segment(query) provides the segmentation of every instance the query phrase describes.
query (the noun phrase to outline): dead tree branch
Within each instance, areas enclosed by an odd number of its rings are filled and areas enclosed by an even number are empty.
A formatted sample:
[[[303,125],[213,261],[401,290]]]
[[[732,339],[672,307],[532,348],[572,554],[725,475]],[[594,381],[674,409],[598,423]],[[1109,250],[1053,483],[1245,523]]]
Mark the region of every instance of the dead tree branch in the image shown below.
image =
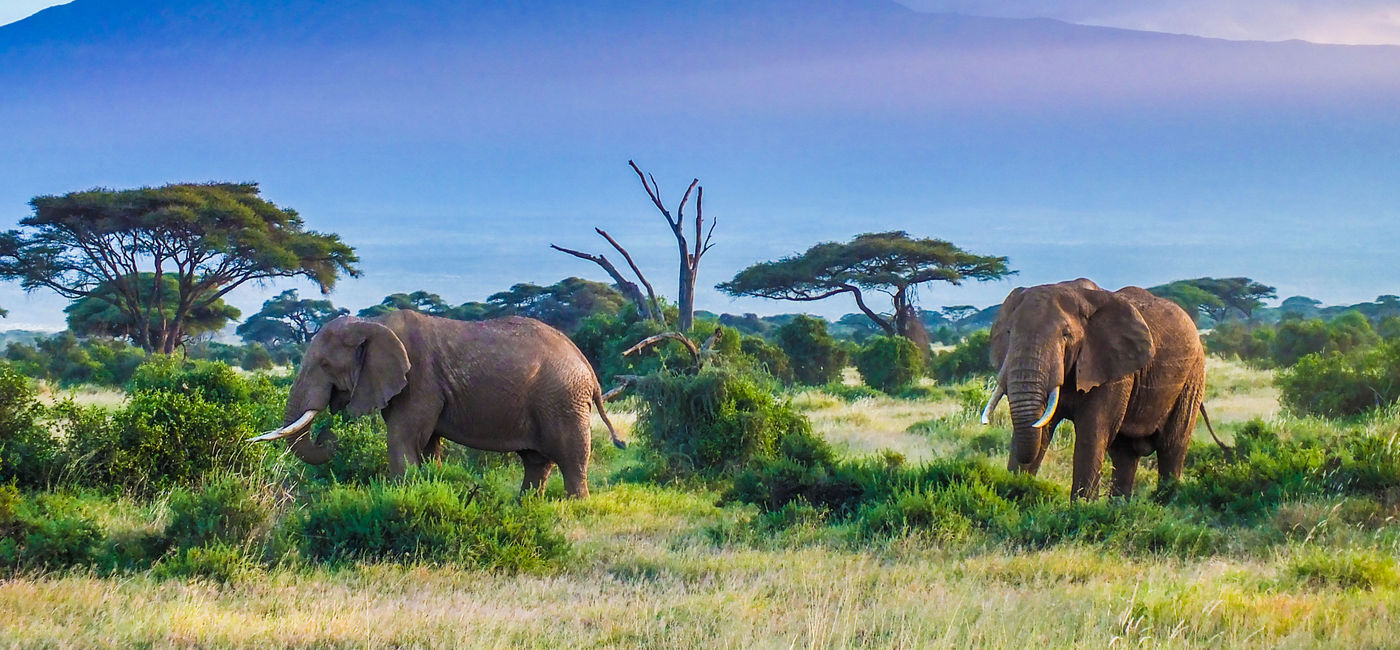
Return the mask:
[[[626,279],[614,265],[602,255],[595,255],[550,244],[551,248],[570,255],[593,262],[601,267],[611,276],[622,291],[635,305],[640,316],[646,319],[655,320],[652,309],[652,305],[647,302],[636,284]],[[653,296],[652,304],[656,303]],[[651,287],[647,286],[649,292]]]

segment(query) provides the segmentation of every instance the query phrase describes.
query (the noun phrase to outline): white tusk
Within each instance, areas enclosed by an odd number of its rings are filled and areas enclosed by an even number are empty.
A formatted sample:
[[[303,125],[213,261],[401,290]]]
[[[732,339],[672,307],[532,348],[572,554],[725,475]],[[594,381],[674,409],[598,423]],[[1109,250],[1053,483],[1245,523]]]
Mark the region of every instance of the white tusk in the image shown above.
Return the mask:
[[[1032,426],[1038,428],[1046,426],[1053,417],[1057,407],[1060,393],[1060,387],[1056,386],[1049,395],[1044,413]]]
[[[981,414],[981,425],[988,425],[990,416],[1005,393],[999,381],[998,385]]]
[[[302,416],[295,421],[279,429],[262,434],[248,439],[247,442],[258,442],[274,440],[294,435],[306,427],[318,413],[316,409],[311,409],[304,412]]]

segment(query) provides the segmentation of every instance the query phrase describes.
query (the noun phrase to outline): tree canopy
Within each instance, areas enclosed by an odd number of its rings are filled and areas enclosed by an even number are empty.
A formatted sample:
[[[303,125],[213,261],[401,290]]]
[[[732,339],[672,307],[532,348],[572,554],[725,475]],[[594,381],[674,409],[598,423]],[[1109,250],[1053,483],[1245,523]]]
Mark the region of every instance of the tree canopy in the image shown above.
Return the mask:
[[[153,327],[137,329],[136,342],[144,349],[170,353],[184,340],[192,315],[215,305],[224,295],[247,282],[304,276],[328,293],[342,273],[358,277],[356,253],[336,235],[305,230],[302,219],[294,210],[281,208],[260,197],[256,183],[207,183],[120,190],[97,189],[56,196],[39,196],[30,201],[33,215],[21,221],[21,228],[0,234],[0,278],[19,281],[26,290],[49,289],[73,301],[98,295],[134,323],[152,322]],[[164,312],[166,275],[175,278],[174,307],[167,316]],[[142,273],[153,274],[154,297],[142,293]]]
[[[528,283],[518,283],[507,290],[491,295],[486,302],[469,302],[453,307],[437,294],[424,291],[390,294],[379,304],[360,310],[357,314],[362,317],[376,317],[399,309],[412,310],[440,317],[472,321],[516,315],[532,317],[565,331],[572,331],[584,317],[599,312],[616,313],[623,309],[628,302],[625,296],[612,286],[575,277],[570,277],[547,287]]]
[[[158,291],[154,273],[142,272],[138,281],[132,281],[143,303],[155,308],[144,311],[135,318],[117,307],[120,301],[117,285],[105,282],[89,295],[78,299],[64,309],[69,329],[76,335],[122,337],[138,343],[143,338],[150,340],[161,335],[161,323],[172,322],[178,305],[178,282],[169,274],[161,277],[161,286]],[[240,310],[225,303],[221,298],[209,303],[202,303],[190,311],[186,318],[183,333],[186,338],[221,329],[229,322],[240,317]]]
[[[914,292],[919,285],[939,281],[957,285],[966,280],[992,280],[1011,274],[1006,257],[977,255],[967,252],[947,241],[929,238],[913,238],[903,231],[860,234],[847,243],[828,242],[815,245],[802,254],[753,265],[741,271],[731,280],[717,285],[718,289],[734,296],[749,296],[798,301],[813,301],[850,293],[863,314],[888,334],[907,336],[919,329]],[[891,316],[882,315],[867,305],[865,291],[877,291],[891,297],[893,310]]]
[[[251,316],[236,329],[237,334],[247,342],[254,342],[273,347],[289,344],[306,344],[324,324],[340,316],[348,315],[348,310],[335,307],[329,300],[301,299],[296,289],[290,289],[264,302],[259,312]]]
[[[1220,278],[1203,277],[1189,280],[1181,280],[1150,288],[1151,293],[1174,301],[1194,317],[1197,313],[1204,313],[1217,322],[1223,322],[1233,310],[1248,320],[1253,319],[1253,312],[1264,304],[1264,300],[1276,298],[1276,288],[1255,281],[1246,277]]]

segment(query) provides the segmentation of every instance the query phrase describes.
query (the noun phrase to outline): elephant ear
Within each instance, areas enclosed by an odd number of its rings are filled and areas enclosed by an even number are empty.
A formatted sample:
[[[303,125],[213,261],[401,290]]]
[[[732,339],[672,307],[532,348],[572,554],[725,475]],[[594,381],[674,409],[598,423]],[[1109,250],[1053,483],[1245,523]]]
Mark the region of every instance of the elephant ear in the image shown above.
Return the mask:
[[[348,325],[347,334],[360,340],[356,351],[357,361],[355,377],[346,409],[351,416],[364,415],[384,408],[393,397],[402,391],[407,384],[407,373],[411,366],[402,341],[387,327],[374,321],[357,321]]]
[[[1137,308],[1128,301],[1111,293],[1100,291],[1096,296],[1099,307],[1087,319],[1086,334],[1076,364],[1077,390],[1085,393],[1095,387],[1133,373],[1145,367],[1154,353],[1154,343],[1146,322]]]
[[[999,372],[1008,350],[1009,330],[1011,320],[1016,308],[1022,303],[1026,290],[1023,286],[1013,290],[1004,301],[999,310],[992,326],[989,353],[990,362]]]

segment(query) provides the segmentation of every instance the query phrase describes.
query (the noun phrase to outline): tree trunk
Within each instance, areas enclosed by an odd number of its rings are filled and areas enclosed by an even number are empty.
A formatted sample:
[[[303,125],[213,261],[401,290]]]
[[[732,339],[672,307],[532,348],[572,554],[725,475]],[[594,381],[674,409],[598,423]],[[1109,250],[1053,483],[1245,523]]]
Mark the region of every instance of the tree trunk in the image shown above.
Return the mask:
[[[683,333],[689,333],[693,326],[694,294],[696,279],[696,269],[690,267],[687,260],[683,259],[679,270],[678,308],[679,306],[678,330]]]

